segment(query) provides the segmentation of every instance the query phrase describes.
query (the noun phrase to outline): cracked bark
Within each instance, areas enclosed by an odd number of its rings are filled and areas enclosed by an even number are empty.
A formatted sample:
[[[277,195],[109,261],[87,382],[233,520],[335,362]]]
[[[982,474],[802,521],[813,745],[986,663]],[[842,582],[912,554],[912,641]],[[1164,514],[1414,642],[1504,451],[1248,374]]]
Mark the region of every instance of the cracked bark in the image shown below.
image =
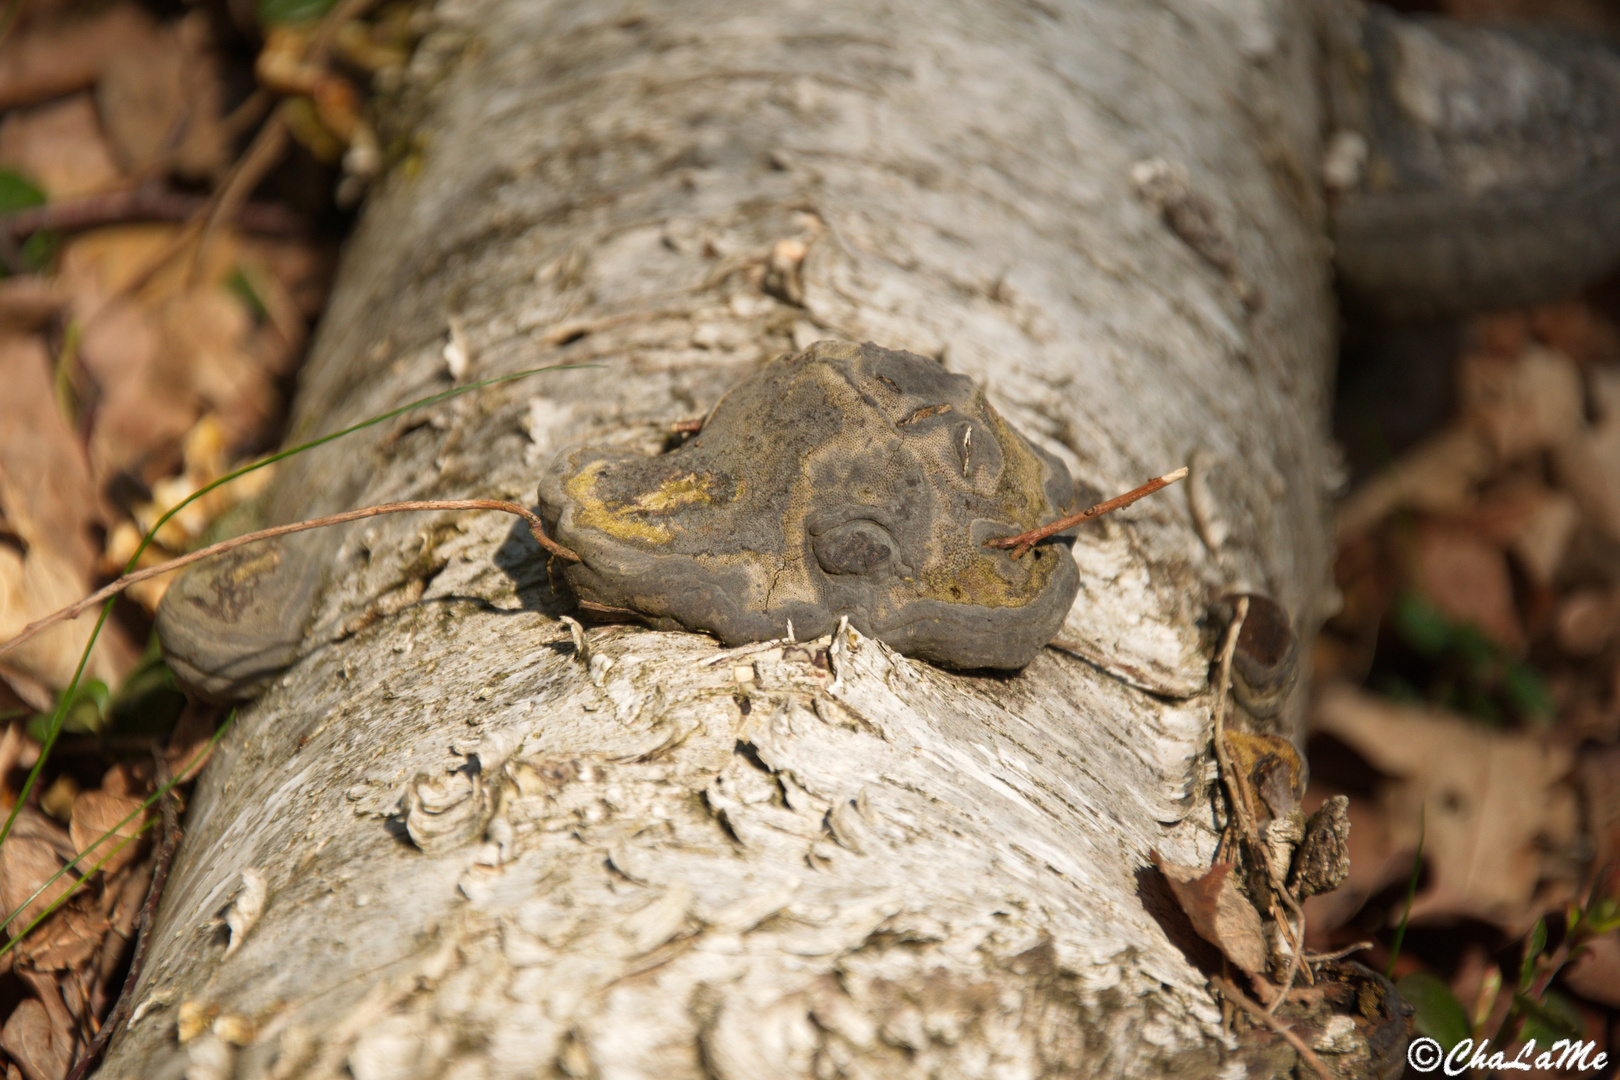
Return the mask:
[[[579,651],[533,541],[495,516],[396,517],[309,538],[299,550],[325,582],[300,661],[240,718],[197,792],[136,1001],[140,1018],[116,1040],[103,1075],[708,1077],[1198,1075],[1240,1068],[1203,981],[1157,921],[1146,852],[1193,864],[1210,856],[1208,646],[1197,624],[1213,589],[1264,590],[1313,628],[1325,589],[1323,389],[1331,342],[1309,7],[1282,1],[983,5],[964,0],[783,4],[461,0],[442,4],[410,74],[428,145],[418,173],[393,176],[367,207],[300,392],[294,439],[333,429],[444,386],[448,323],[463,328],[474,378],[562,361],[599,363],[468,396],[296,461],[278,477],[274,520],[411,497],[532,497],[540,465],[564,444],[584,440],[657,450],[669,422],[701,413],[766,355],[831,336],[928,353],[983,382],[1002,415],[1063,457],[1083,488],[1110,495],[1197,457],[1195,481],[1086,528],[1075,548],[1084,586],[1055,649],[1012,678],[946,673],[858,639],[766,651],[714,664],[711,639],[623,627],[589,630]],[[1182,164],[1228,240],[1239,274],[1211,266],[1133,191],[1132,165],[1156,157]],[[269,886],[263,913],[228,957],[217,919],[249,869]]]

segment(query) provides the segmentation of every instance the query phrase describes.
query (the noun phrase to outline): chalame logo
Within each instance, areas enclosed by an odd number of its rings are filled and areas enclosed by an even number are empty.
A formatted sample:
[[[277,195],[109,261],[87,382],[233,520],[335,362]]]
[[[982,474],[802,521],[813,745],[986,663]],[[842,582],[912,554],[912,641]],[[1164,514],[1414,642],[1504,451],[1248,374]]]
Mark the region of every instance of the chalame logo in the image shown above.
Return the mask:
[[[1554,1070],[1577,1072],[1598,1071],[1608,1064],[1607,1052],[1596,1051],[1595,1043],[1561,1039],[1546,1050],[1538,1053],[1536,1040],[1530,1040],[1511,1058],[1502,1050],[1491,1051],[1490,1040],[1463,1039],[1448,1052],[1434,1038],[1420,1037],[1408,1044],[1408,1062],[1413,1069],[1422,1073],[1441,1071],[1448,1076],[1458,1076],[1471,1071],[1485,1069],[1496,1071],[1521,1070]]]

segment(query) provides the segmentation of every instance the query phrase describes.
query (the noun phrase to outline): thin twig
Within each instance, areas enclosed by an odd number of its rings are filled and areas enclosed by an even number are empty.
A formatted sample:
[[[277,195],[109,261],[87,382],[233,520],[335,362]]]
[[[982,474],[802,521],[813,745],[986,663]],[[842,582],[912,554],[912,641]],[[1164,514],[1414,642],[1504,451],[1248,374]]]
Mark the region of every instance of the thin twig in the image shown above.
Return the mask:
[[[1375,943],[1371,941],[1361,941],[1336,951],[1325,953],[1307,953],[1305,958],[1309,963],[1322,964],[1341,960],[1353,953],[1373,948]]]
[[[158,565],[126,574],[85,599],[29,624],[15,637],[0,644],[0,653],[6,652],[51,625],[77,616],[140,582],[257,541],[390,513],[413,511],[492,510],[514,514],[524,519],[536,541],[547,551],[570,562],[582,561],[576,553],[552,540],[546,533],[539,517],[522,504],[492,499],[465,500],[413,500],[384,504],[269,528],[246,534],[202,548]]]
[[[1267,1008],[1268,1013],[1274,1014],[1292,989],[1299,970],[1300,960],[1304,945],[1305,923],[1305,915],[1300,905],[1282,889],[1274,892],[1298,919],[1297,928],[1285,918],[1279,920],[1285,929],[1285,933],[1291,937],[1289,962],[1281,988]],[[1276,916],[1276,907],[1271,912]]]
[[[1231,688],[1231,667],[1239,635],[1249,607],[1249,598],[1245,595],[1237,599],[1233,616],[1222,647],[1215,682],[1216,699],[1214,707],[1214,744],[1221,775],[1238,821],[1240,833],[1245,840],[1257,839],[1257,834],[1243,789],[1236,779],[1234,769],[1227,752],[1225,733],[1226,700]]]
[[[153,184],[141,187],[92,195],[20,210],[0,216],[0,224],[12,238],[21,238],[44,229],[69,232],[130,221],[186,221],[211,203],[210,197],[168,190]],[[279,205],[259,203],[244,203],[238,209],[234,222],[245,231],[281,235],[302,232],[309,226],[305,218]]]
[[[1039,541],[1088,520],[1128,506],[1142,498],[1188,476],[1188,467],[1183,467],[1148,482],[1131,491],[1022,534],[987,541],[986,546],[999,549],[1013,549],[1012,558],[1018,559]]]
[[[1336,1080],[1323,1061],[1291,1028],[1250,999],[1229,980],[1221,976],[1212,976],[1211,981],[1221,990],[1222,994],[1252,1016],[1265,1024],[1289,1043],[1323,1080]]]
[[[305,51],[305,62],[315,65],[323,64],[336,38],[337,32],[345,24],[364,15],[378,0],[342,0],[324,16],[311,37]]]
[[[191,262],[193,280],[199,273],[218,226],[226,220],[234,219],[258,184],[283,155],[290,141],[285,109],[284,105],[273,111],[258,132],[224,184],[212,197]]]
[[[141,913],[136,941],[128,972],[116,1003],[93,1040],[67,1075],[66,1080],[82,1080],[99,1060],[114,1032],[122,1025],[132,1009],[134,992],[143,968],[157,906],[162,895],[180,837],[176,795],[171,787],[160,801],[163,818],[163,831],[146,900]],[[154,748],[156,767],[154,782],[161,787],[169,781],[169,771],[163,752]]]
[[[97,314],[106,309],[112,300],[137,293],[194,241],[198,241],[191,264],[193,275],[199,269],[205,252],[219,223],[226,219],[233,219],[266,173],[280,158],[286,147],[289,133],[283,109],[277,108],[271,114],[240,158],[232,166],[223,183],[191,217],[174,238],[127,283],[97,309]],[[376,0],[342,0],[320,23],[304,52],[305,62],[316,64],[323,62],[338,29],[342,24],[363,13]]]

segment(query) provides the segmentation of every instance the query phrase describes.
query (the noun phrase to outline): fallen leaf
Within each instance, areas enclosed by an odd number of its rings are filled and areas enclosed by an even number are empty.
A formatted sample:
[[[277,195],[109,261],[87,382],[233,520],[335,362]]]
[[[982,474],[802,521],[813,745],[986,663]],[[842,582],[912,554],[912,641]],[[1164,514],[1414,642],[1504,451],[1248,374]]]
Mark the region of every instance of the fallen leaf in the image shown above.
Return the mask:
[[[117,186],[122,176],[104,137],[89,94],[78,94],[63,100],[8,114],[0,124],[0,166],[19,171],[40,186],[52,201],[99,193]]]
[[[106,857],[101,869],[106,874],[115,873],[136,858],[141,846],[132,841],[114,854],[114,850],[124,839],[136,837],[148,816],[146,812],[138,813],[126,823],[122,819],[140,809],[140,801],[99,791],[84,791],[73,801],[70,837],[75,848],[84,853],[79,865],[80,874],[88,875],[97,862]],[[114,835],[102,837],[111,830]]]
[[[99,309],[95,318],[87,323],[78,347],[81,364],[94,382],[97,405],[88,445],[90,463],[96,480],[104,486],[120,472],[130,472],[150,482],[177,465],[178,446],[198,413],[184,377],[165,381],[161,366],[166,347],[162,329],[146,302],[135,299],[118,299]]]
[[[1448,619],[1471,624],[1514,654],[1523,649],[1527,641],[1515,605],[1511,573],[1503,548],[1480,536],[1476,530],[1440,522],[1424,521],[1415,529],[1410,550],[1413,585]]]
[[[1151,857],[1169,883],[1180,906],[1197,932],[1217,947],[1237,966],[1252,975],[1266,971],[1269,953],[1260,916],[1232,878],[1233,863],[1217,863],[1209,868],[1189,867],[1160,858],[1155,851]]]
[[[45,1006],[36,999],[28,998],[18,1003],[0,1031],[0,1045],[25,1073],[29,1080],[59,1080],[66,1075],[69,1065],[69,1043],[66,1033],[59,1033],[54,1030]]]
[[[183,783],[195,777],[206,764],[212,751],[205,752],[214,733],[214,726],[211,714],[207,708],[191,706],[183,712],[172,733],[165,751],[165,761],[176,783]]]
[[[1612,539],[1620,539],[1620,367],[1606,366],[1591,371],[1590,384],[1597,421],[1590,431],[1561,448],[1554,461],[1559,480],[1581,507],[1588,518]]]
[[[1596,655],[1613,639],[1620,625],[1620,593],[1613,589],[1576,589],[1560,601],[1553,622],[1554,637],[1563,650],[1573,656],[1582,657]]]
[[[1412,449],[1401,459],[1354,490],[1338,505],[1337,530],[1341,545],[1365,533],[1395,510],[1403,508],[1452,513],[1465,511],[1475,504],[1474,486],[1488,477],[1496,466],[1496,456],[1488,439],[1479,431],[1460,426],[1446,430]]]
[[[75,878],[70,874],[62,874],[30,901],[29,897],[62,868],[64,861],[54,845],[37,837],[19,836],[14,832],[0,848],[0,900],[4,903],[6,916],[22,909],[6,928],[7,934],[15,938],[57,900],[68,894],[75,884]]]
[[[150,766],[138,766],[121,762],[110,767],[103,775],[100,786],[101,790],[107,794],[124,798],[144,797],[149,789]]]
[[[34,970],[44,972],[77,970],[99,952],[111,924],[105,917],[73,907],[66,907],[56,912],[28,934],[18,947],[19,959]]]
[[[147,46],[154,34],[154,23],[137,4],[111,4],[97,14],[44,26],[30,25],[26,34],[13,32],[0,48],[0,109],[12,109],[21,105],[58,98],[90,86],[110,58],[124,51],[138,51]]]
[[[165,169],[196,180],[216,177],[226,165],[228,146],[220,124],[221,94],[217,64],[207,48],[206,18],[201,11],[158,29],[147,47],[119,50],[107,60],[97,84],[96,101],[104,126],[125,170],[140,176]]]
[[[1583,365],[1620,360],[1620,335],[1615,324],[1584,298],[1573,298],[1537,306],[1529,312],[1531,328],[1537,338],[1551,347],[1564,353]]]
[[[1314,709],[1315,729],[1337,737],[1388,778],[1376,793],[1390,833],[1393,850],[1416,851],[1420,810],[1425,820],[1424,856],[1431,869],[1430,886],[1414,900],[1411,918],[1474,917],[1497,925],[1510,934],[1523,934],[1540,914],[1574,895],[1573,871],[1560,854],[1575,850],[1579,823],[1574,792],[1567,782],[1574,761],[1571,750],[1539,735],[1496,733],[1442,710],[1409,708],[1343,685],[1324,687]]]
[[[220,285],[190,289],[171,298],[159,311],[164,350],[159,369],[159,385],[178,387],[185,396],[201,403],[221,420],[228,441],[237,445],[247,444],[267,429],[274,418],[278,399],[269,374],[248,350],[251,321],[243,302]]]
[[[11,637],[28,623],[88,594],[97,553],[91,531],[105,519],[103,506],[76,440],[57,407],[49,376],[50,362],[42,344],[32,336],[0,335],[0,412],[0,510],[22,545],[0,544],[0,639]],[[88,618],[53,627],[6,655],[4,666],[56,689],[67,685],[94,623]],[[85,674],[111,683],[134,660],[134,651],[118,628],[109,625],[98,642]]]
[[[1532,345],[1511,358],[1477,353],[1465,356],[1459,365],[1458,384],[1460,411],[1468,424],[1486,435],[1501,461],[1513,461],[1560,444],[1585,427],[1584,391],[1579,370],[1566,354],[1544,346]]]
[[[103,485],[122,472],[132,473],[151,485],[174,480],[181,448],[202,413],[213,413],[225,445],[237,447],[262,443],[281,406],[273,375],[258,359],[263,348],[244,299],[225,286],[235,264],[236,238],[229,230],[220,230],[194,285],[185,278],[187,259],[175,260],[136,294],[127,296],[127,288],[153,261],[175,235],[169,227],[102,228],[68,241],[62,253],[59,278],[74,293],[73,310],[85,322],[78,355],[96,390],[97,406],[89,442],[93,474]],[[202,523],[165,538],[167,544],[182,545],[213,516],[198,510]]]
[[[107,914],[111,932],[126,938],[130,938],[150,890],[152,875],[152,866],[148,863],[133,867],[128,871],[108,880],[107,891],[112,898],[112,904]]]
[[[1564,556],[1580,522],[1580,510],[1574,499],[1564,492],[1538,487],[1530,497],[1522,515],[1507,538],[1508,548],[1534,581],[1550,586],[1563,562]]]
[[[66,293],[55,283],[37,275],[29,274],[8,277],[0,281],[0,332],[29,332],[41,329],[57,316],[68,301]]]

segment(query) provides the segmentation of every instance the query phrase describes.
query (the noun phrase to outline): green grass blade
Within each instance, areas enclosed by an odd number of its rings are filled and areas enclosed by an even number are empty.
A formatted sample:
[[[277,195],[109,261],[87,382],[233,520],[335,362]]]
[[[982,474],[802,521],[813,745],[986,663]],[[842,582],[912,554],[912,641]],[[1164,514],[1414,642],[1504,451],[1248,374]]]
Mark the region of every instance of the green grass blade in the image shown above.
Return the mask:
[[[170,780],[155,791],[136,809],[132,811],[93,841],[89,846],[91,850],[117,833],[118,829],[154,805],[180,782],[178,778],[184,776],[218,744],[234,720],[236,714],[234,709],[203,748]],[[0,930],[7,928],[25,908],[54,882],[74,868],[84,856],[84,852],[80,852],[43,883],[0,923]],[[4,955],[5,949],[0,947],[0,956]],[[142,830],[149,826],[143,825]]]
[[[600,366],[592,364],[556,364],[478,381],[422,398],[329,435],[312,440],[237,469],[198,490],[161,516],[146,533],[124,570],[126,574],[135,569],[139,559],[163,525],[192,502],[219,487],[253,471],[383,422],[418,408],[426,407],[471,391],[549,371],[568,370]],[[8,838],[21,807],[31,792],[62,729],[68,705],[72,700],[94,646],[117,598],[110,598],[103,606],[71,680],[60,696],[35,765],[18,794],[15,803],[0,832],[0,845]]]
[[[1424,806],[1420,804],[1418,841],[1412,869],[1407,886],[1402,917],[1397,927],[1391,947],[1391,956],[1385,972],[1386,979],[1393,977],[1395,966],[1401,951],[1421,871],[1425,831],[1425,815]]]
[[[37,916],[13,938],[0,948],[1,959],[39,925],[53,914],[107,861],[149,829],[155,824],[156,818],[143,824],[135,833],[121,841],[94,864],[84,876],[74,881],[72,887]]]

